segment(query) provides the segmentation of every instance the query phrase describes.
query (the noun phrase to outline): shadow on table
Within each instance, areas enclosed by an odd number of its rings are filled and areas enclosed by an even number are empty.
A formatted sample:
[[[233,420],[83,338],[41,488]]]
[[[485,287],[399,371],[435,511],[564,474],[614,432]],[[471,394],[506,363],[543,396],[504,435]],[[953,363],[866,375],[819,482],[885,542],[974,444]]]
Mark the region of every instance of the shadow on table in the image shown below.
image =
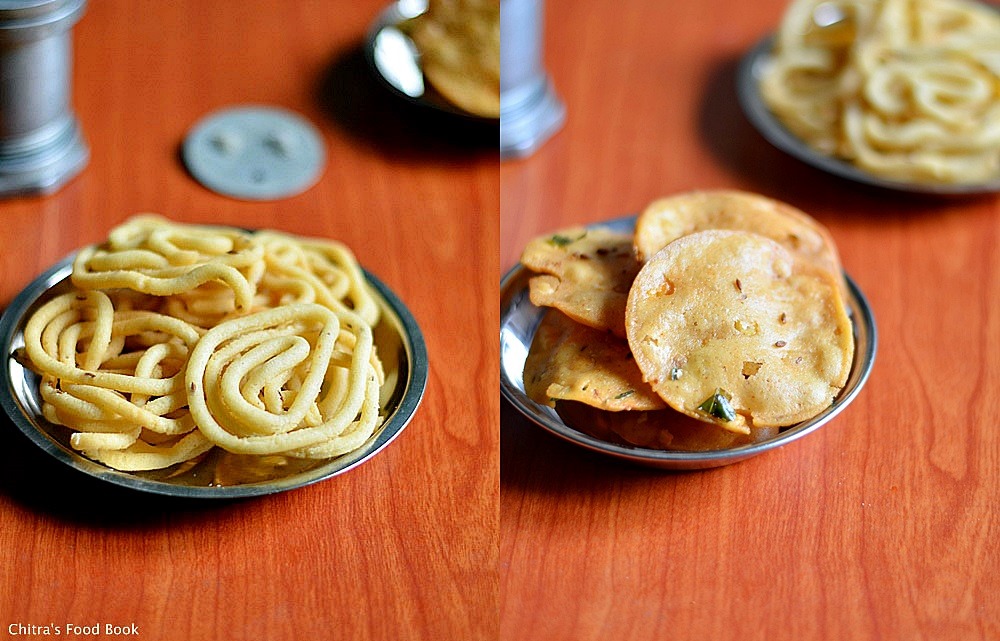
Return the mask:
[[[370,146],[384,155],[414,160],[427,159],[452,160],[499,155],[499,125],[469,120],[408,102],[390,92],[375,75],[366,57],[363,44],[359,43],[335,54],[319,79],[316,89],[317,99],[324,113],[346,134]]]
[[[759,133],[743,113],[737,97],[737,75],[740,59],[734,58],[719,61],[709,75],[698,113],[698,131],[710,152],[735,175],[750,182],[749,189],[773,198],[790,202],[809,212],[836,212],[837,218],[862,217],[869,219],[881,213],[892,215],[903,213],[908,216],[939,213],[941,205],[953,202],[956,196],[940,196],[900,192],[858,183],[824,172],[801,161],[776,148]]]
[[[203,513],[211,514],[223,506],[231,505],[240,501],[201,501],[143,493],[103,482],[75,470],[51,457],[33,444],[8,421],[0,424],[0,492],[24,508],[76,524],[94,527],[124,527],[131,528],[163,525],[164,522],[193,517]]]
[[[595,496],[602,493],[620,491],[623,485],[634,483],[645,484],[661,481],[671,483],[683,478],[713,473],[712,469],[695,472],[677,471],[648,467],[607,456],[562,440],[536,426],[523,416],[505,399],[501,399],[500,425],[501,455],[501,489],[540,494]]]

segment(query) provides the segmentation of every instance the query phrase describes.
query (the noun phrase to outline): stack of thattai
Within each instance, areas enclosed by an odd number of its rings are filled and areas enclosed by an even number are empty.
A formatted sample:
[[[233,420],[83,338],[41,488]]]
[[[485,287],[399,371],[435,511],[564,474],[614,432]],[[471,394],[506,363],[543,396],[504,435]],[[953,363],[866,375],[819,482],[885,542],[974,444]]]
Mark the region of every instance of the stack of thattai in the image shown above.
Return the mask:
[[[633,234],[599,226],[568,229],[534,239],[526,246],[520,262],[535,274],[529,281],[531,303],[546,308],[526,359],[523,377],[526,394],[537,403],[554,407],[568,424],[604,440],[649,448],[694,451],[728,448],[769,439],[782,429],[811,419],[830,407],[848,378],[855,352],[852,326],[845,301],[848,291],[836,247],[828,231],[812,217],[791,206],[756,194],[734,191],[698,191],[653,201],[637,218]]]

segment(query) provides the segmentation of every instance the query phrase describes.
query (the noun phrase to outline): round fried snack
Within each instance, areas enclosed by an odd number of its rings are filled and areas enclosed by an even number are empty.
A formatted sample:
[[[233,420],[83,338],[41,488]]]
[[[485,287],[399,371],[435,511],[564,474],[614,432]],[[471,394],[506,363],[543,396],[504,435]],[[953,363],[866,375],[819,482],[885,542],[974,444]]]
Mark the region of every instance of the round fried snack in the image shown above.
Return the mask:
[[[736,432],[750,433],[750,426],[786,426],[811,418],[830,405],[846,381],[853,358],[854,346],[852,329],[837,282],[825,271],[798,259],[779,244],[758,234],[716,230],[695,233],[678,239],[653,256],[640,271],[630,293],[626,315],[629,344],[644,378],[669,405],[684,413]]]
[[[586,228],[578,227],[536,238],[529,242],[521,256],[521,263],[531,270],[542,274],[529,280],[529,296],[534,305],[555,307],[574,320],[595,329],[608,330],[621,337],[625,337],[625,308],[630,287],[640,267],[634,256],[631,235],[612,231],[605,228]]]
[[[828,231],[818,221],[791,205],[756,194],[733,190],[710,190],[690,192],[654,201],[637,217],[635,233],[635,249],[639,260],[644,262],[673,240],[694,232],[715,229],[753,232],[771,239],[840,279],[842,270],[836,246]]]
[[[406,27],[420,54],[420,61],[424,74],[436,90],[449,102],[469,113],[490,118],[500,118],[500,0],[429,0],[427,11],[414,19]]]
[[[557,400],[576,401],[607,411],[646,410],[664,408],[665,404],[644,381],[625,340],[607,332],[593,329],[575,322],[556,310],[549,310],[537,330],[526,360],[523,378],[527,395],[540,404],[554,406]]]

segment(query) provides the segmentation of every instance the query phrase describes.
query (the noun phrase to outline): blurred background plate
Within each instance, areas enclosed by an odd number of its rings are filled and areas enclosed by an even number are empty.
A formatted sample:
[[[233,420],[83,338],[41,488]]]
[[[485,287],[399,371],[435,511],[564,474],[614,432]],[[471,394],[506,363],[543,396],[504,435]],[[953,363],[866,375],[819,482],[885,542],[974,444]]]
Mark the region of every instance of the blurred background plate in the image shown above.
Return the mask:
[[[427,10],[427,0],[398,0],[383,10],[370,27],[365,41],[365,55],[376,77],[392,94],[418,108],[423,108],[473,124],[498,126],[499,119],[480,116],[461,109],[438,93],[427,80],[421,67],[419,53],[413,40],[399,27]]]
[[[23,328],[31,314],[48,299],[69,289],[73,256],[69,256],[38,277],[15,298],[0,319],[0,342],[5,360],[0,371],[0,402],[13,423],[36,445],[56,459],[99,480],[143,492],[181,497],[226,499],[264,495],[290,490],[339,475],[370,459],[399,435],[409,422],[422,399],[428,376],[427,352],[422,334],[411,313],[394,293],[370,273],[364,272],[382,309],[382,317],[374,329],[374,339],[386,372],[380,403],[385,420],[361,448],[339,457],[316,461],[291,460],[275,478],[229,485],[212,485],[216,466],[229,455],[216,447],[195,467],[175,475],[182,463],[167,469],[145,472],[125,472],[114,470],[84,457],[69,446],[70,430],[50,423],[42,417],[38,375],[21,364],[19,352],[23,346]],[[224,462],[235,468],[249,461]]]
[[[748,119],[764,138],[777,148],[802,161],[825,172],[859,183],[881,188],[918,194],[955,195],[970,195],[994,193],[1000,191],[1000,178],[984,183],[963,184],[919,183],[881,178],[842,160],[819,153],[785,128],[767,107],[760,92],[760,80],[772,49],[774,36],[769,36],[757,43],[742,59],[737,72],[737,93],[740,104]]]
[[[536,330],[546,310],[531,304],[528,293],[528,280],[535,274],[518,264],[503,277],[500,287],[500,359],[501,393],[510,403],[529,419],[545,430],[576,445],[620,459],[654,467],[677,470],[705,469],[735,463],[793,442],[826,424],[851,403],[861,390],[867,380],[875,359],[877,343],[877,333],[874,317],[866,299],[855,283],[845,274],[850,296],[846,302],[852,322],[855,342],[855,356],[846,384],[831,406],[812,419],[783,429],[777,436],[757,443],[722,450],[701,452],[670,451],[615,444],[590,436],[566,424],[553,408],[536,403],[526,395],[523,380],[524,364]],[[634,231],[635,217],[626,217],[589,227],[607,227],[615,231],[630,233]]]

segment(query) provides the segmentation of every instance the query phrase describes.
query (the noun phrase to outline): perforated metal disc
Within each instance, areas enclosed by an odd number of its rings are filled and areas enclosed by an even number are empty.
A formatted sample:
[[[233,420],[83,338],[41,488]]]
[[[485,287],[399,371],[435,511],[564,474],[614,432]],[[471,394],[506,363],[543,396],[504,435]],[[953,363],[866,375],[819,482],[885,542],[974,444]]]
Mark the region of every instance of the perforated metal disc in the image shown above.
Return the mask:
[[[304,118],[285,109],[257,106],[242,106],[215,112],[199,122],[188,135],[183,145],[183,159],[192,176],[210,190],[239,199],[252,200],[273,200],[293,196],[311,187],[320,177],[325,161],[324,141],[318,130]]]

